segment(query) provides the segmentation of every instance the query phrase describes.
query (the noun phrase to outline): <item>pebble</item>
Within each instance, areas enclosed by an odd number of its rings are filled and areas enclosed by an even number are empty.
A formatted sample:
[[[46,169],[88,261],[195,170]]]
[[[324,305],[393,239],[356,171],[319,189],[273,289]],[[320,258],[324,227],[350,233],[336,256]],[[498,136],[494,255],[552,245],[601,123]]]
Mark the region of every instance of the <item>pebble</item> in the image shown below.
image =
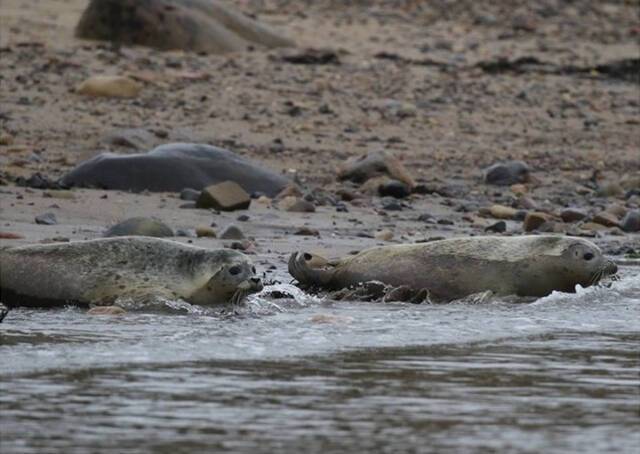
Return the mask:
[[[0,145],[6,146],[8,145],[12,145],[14,141],[13,137],[11,135],[7,134],[0,134]]]
[[[383,209],[389,211],[398,211],[402,210],[402,204],[395,199],[396,198],[389,197],[385,197],[381,199],[381,204]]]
[[[576,222],[585,219],[588,215],[586,212],[577,208],[565,208],[560,214],[561,219],[565,222],[570,223]]]
[[[627,213],[620,223],[622,230],[626,232],[640,232],[640,211],[636,210],[631,210],[627,212]]]
[[[488,184],[504,186],[509,186],[529,181],[530,177],[530,170],[527,164],[522,161],[506,161],[508,162],[494,164],[485,170],[484,181]]]
[[[250,217],[244,213],[236,218],[238,222],[245,222],[249,221]]]
[[[338,180],[349,180],[360,184],[374,177],[385,175],[402,182],[412,188],[416,185],[415,181],[401,162],[391,154],[387,152],[382,151],[378,152],[374,152],[347,160],[338,170]]]
[[[140,84],[131,78],[123,76],[107,76],[101,75],[91,77],[77,86],[76,91],[77,93],[89,96],[100,97],[132,98],[137,96],[143,87]]]
[[[592,222],[608,227],[616,227],[620,225],[619,220],[614,214],[603,211],[593,216]]]
[[[615,182],[610,182],[608,183],[604,183],[598,187],[597,192],[596,190],[596,195],[600,197],[622,197],[625,193],[625,192],[621,185]]]
[[[228,225],[220,235],[220,239],[231,240],[240,240],[245,239],[245,235],[240,228],[234,225]]]
[[[388,230],[383,230],[375,233],[375,239],[383,241],[390,241],[393,239],[394,235],[392,231]]]
[[[390,196],[396,198],[404,198],[410,195],[411,191],[409,187],[401,181],[395,180],[390,180],[384,184],[383,184],[378,187],[378,192],[380,196]]]
[[[173,236],[173,230],[164,223],[156,219],[144,217],[133,217],[125,220],[111,227],[104,233],[103,237],[130,236],[130,235],[137,236],[164,237],[169,237]]]
[[[208,226],[197,226],[195,230],[196,236],[200,238],[201,237],[216,238],[217,236],[216,231],[212,228]]]
[[[528,192],[528,188],[523,184],[514,184],[510,186],[511,193],[512,192],[516,195],[521,196],[527,193]]]
[[[484,230],[485,232],[502,233],[506,232],[507,228],[507,225],[505,221],[499,221],[489,226],[487,226]]]
[[[237,183],[230,181],[226,181],[221,183],[209,186],[203,189],[196,202],[196,208],[213,208],[217,210],[226,211],[240,210],[249,208],[251,201],[250,195]]]
[[[514,219],[519,211],[515,209],[510,207],[496,204],[489,208],[489,212],[492,217],[499,219]]]
[[[319,230],[308,227],[305,226],[300,228],[294,232],[294,235],[305,236],[320,236]]]
[[[311,213],[316,211],[315,205],[313,203],[303,199],[292,196],[288,196],[280,201],[279,205],[289,212],[294,212]]]
[[[55,214],[49,212],[36,216],[35,219],[36,224],[45,225],[55,225],[58,223]]]
[[[43,197],[47,197],[51,198],[71,200],[75,200],[75,195],[72,191],[66,190],[51,190],[43,193]]]
[[[180,198],[181,200],[192,201],[197,201],[200,195],[200,191],[190,188],[184,188],[180,193]]]
[[[95,316],[96,315],[120,316],[126,314],[125,310],[117,306],[98,306],[94,307],[87,311],[87,315]]]
[[[619,204],[612,204],[608,206],[607,206],[605,210],[606,212],[611,213],[617,217],[619,219],[623,218],[626,214],[627,210],[623,205]]]
[[[529,212],[525,217],[523,224],[523,228],[525,232],[530,232],[535,230],[542,226],[544,223],[552,221],[552,216],[546,213],[538,212]]]
[[[601,231],[609,229],[605,226],[601,224],[592,222],[586,222],[580,226],[582,230],[591,231]]]

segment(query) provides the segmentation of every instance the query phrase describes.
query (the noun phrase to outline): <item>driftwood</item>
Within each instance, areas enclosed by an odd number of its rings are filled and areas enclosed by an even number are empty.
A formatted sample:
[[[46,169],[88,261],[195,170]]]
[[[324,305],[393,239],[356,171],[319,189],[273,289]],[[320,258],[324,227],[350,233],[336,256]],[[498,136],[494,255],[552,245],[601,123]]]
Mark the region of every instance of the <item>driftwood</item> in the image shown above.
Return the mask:
[[[76,29],[76,36],[85,39],[110,41],[120,45],[139,45],[164,50],[182,50],[207,53],[221,53],[242,51],[252,47],[271,48],[293,46],[293,42],[285,37],[217,0],[92,0],[80,19]]]

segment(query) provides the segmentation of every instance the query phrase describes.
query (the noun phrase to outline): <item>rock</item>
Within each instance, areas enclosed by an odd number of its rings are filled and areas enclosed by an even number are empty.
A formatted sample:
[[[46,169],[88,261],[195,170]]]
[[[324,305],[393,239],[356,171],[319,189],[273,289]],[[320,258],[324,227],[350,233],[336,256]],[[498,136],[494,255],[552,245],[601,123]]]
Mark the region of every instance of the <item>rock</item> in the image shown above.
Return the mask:
[[[156,144],[157,140],[156,135],[147,130],[140,128],[130,128],[126,129],[119,129],[111,132],[105,136],[104,140],[106,144],[122,147],[130,148],[138,150],[145,150],[151,148]]]
[[[221,239],[230,240],[241,240],[245,239],[245,235],[240,228],[234,225],[230,225],[221,233],[220,237]]]
[[[289,184],[277,194],[275,198],[278,199],[283,199],[290,196],[297,197],[303,197],[303,193],[302,192],[298,186],[294,184]]]
[[[292,41],[218,0],[193,0],[176,2],[172,0],[99,0],[91,0],[76,28],[76,36],[83,39],[111,41],[118,44],[146,46],[162,50],[180,50],[218,54],[222,53],[243,51],[254,47],[269,48],[292,46]]]
[[[87,96],[100,97],[132,98],[138,95],[142,88],[140,84],[132,79],[124,76],[93,76],[83,82],[76,87],[76,92]]]
[[[593,222],[586,222],[580,226],[582,230],[589,231],[603,231],[608,229],[609,228],[601,224]]]
[[[619,183],[613,182],[606,182],[601,184],[596,191],[596,195],[600,197],[620,197],[624,196],[625,192],[623,188]]]
[[[0,145],[2,146],[6,146],[11,145],[14,143],[14,139],[11,135],[4,133],[0,133]]]
[[[0,231],[0,239],[22,239],[25,237],[21,235],[16,233],[8,232],[4,232]]]
[[[381,199],[381,204],[383,209],[389,211],[399,211],[403,208],[402,204],[395,199],[391,197],[385,197]]]
[[[496,204],[489,208],[489,212],[492,217],[499,219],[514,219],[519,211],[515,209],[510,207]]]
[[[59,189],[69,187],[55,181],[54,181],[43,175],[37,172],[28,178],[20,177],[16,179],[16,185],[19,186],[32,188],[37,189]]]
[[[299,212],[308,213],[315,212],[315,205],[309,201],[292,196],[287,196],[279,202],[279,206],[285,210],[289,212]]]
[[[245,222],[249,221],[250,217],[244,213],[236,218],[238,222]]]
[[[43,193],[43,197],[47,197],[52,198],[68,200],[75,200],[75,195],[72,191],[66,190],[50,190],[48,191]]]
[[[379,191],[381,187],[387,184],[392,181],[388,176],[378,176],[369,179],[362,184],[359,188],[360,193],[372,196],[376,196],[381,195]]]
[[[232,181],[228,181],[218,184],[209,186],[203,189],[196,203],[197,208],[212,208],[223,211],[231,211],[245,209],[249,208],[251,201],[249,194],[239,185]]]
[[[577,208],[565,208],[560,214],[561,219],[565,222],[570,223],[580,221],[584,219],[588,216],[586,212]]]
[[[530,179],[530,170],[527,164],[522,161],[506,161],[508,162],[494,164],[485,170],[484,179],[485,183],[494,185],[507,186],[522,183],[527,183]]]
[[[495,223],[486,227],[484,230],[486,232],[501,233],[506,232],[507,228],[506,222],[504,221],[499,221]]]
[[[300,228],[294,232],[294,235],[303,236],[316,236],[316,237],[320,236],[320,234],[318,230],[313,228],[307,227],[306,226]]]
[[[608,227],[619,227],[620,225],[618,218],[614,214],[603,211],[593,216],[592,222]]]
[[[536,230],[544,224],[544,223],[553,221],[553,217],[547,213],[537,212],[529,212],[525,217],[523,224],[523,228],[525,232],[530,232]]]
[[[117,306],[97,306],[92,308],[87,311],[87,315],[96,316],[101,316],[105,315],[112,316],[120,316],[126,314],[125,310]]]
[[[57,223],[57,219],[54,213],[49,212],[36,216],[35,219],[36,224],[45,225],[56,225]]]
[[[512,192],[518,196],[522,196],[528,192],[528,188],[523,184],[514,184],[510,186],[511,193]]]
[[[101,154],[80,164],[61,179],[61,183],[67,187],[76,186],[139,192],[147,190],[154,192],[178,192],[186,188],[201,190],[208,186],[226,181],[233,181],[243,187],[248,193],[261,192],[271,197],[276,195],[291,183],[287,178],[246,159],[228,150],[206,145],[182,143],[174,143],[159,146],[147,153],[126,155],[107,153]]]
[[[104,233],[103,237],[130,236],[169,237],[173,237],[173,233],[172,229],[162,222],[156,219],[143,217],[134,217],[123,221],[111,227]]]
[[[371,107],[381,113],[383,117],[388,118],[394,118],[392,117],[402,118],[415,117],[418,112],[417,108],[414,104],[393,99],[381,99],[373,102]]]
[[[308,49],[289,51],[280,56],[280,60],[287,63],[303,65],[338,65],[341,63],[338,55],[335,51],[328,49],[316,49],[308,48]]]
[[[622,230],[626,232],[640,232],[640,211],[636,210],[631,210],[627,212],[627,213],[620,223]]]
[[[390,241],[393,239],[394,235],[392,231],[388,230],[383,230],[375,233],[375,239],[383,241]]]
[[[535,211],[538,210],[538,206],[536,202],[531,198],[527,196],[523,196],[519,197],[517,202],[518,206],[526,210],[531,210]]]
[[[412,189],[416,184],[414,180],[401,162],[388,152],[381,151],[366,154],[359,157],[350,159],[338,169],[338,180],[349,180],[360,184],[374,177],[385,175],[402,182]]]
[[[612,214],[618,218],[619,219],[623,218],[626,214],[627,213],[627,209],[623,206],[619,204],[612,204],[608,206],[607,206],[605,210],[607,212]]]
[[[180,198],[181,200],[192,201],[197,201],[200,195],[200,191],[190,188],[184,188],[180,193]]]
[[[195,230],[196,236],[200,238],[200,237],[204,237],[215,238],[217,237],[216,231],[211,227],[207,226],[197,226]]]
[[[402,182],[397,180],[391,180],[378,187],[378,193],[382,196],[390,196],[396,198],[404,198],[410,195],[411,193],[409,186]]]

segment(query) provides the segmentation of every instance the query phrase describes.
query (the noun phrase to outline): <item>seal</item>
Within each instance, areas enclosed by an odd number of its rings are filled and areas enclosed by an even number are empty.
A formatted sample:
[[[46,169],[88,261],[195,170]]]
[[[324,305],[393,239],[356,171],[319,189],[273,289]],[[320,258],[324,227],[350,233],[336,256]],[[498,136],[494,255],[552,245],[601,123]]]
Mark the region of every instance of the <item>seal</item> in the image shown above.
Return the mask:
[[[595,284],[603,277],[617,272],[617,265],[604,257],[596,245],[584,239],[546,235],[542,236],[500,237],[494,236],[457,238],[425,243],[379,247],[368,249],[354,256],[331,262],[325,262],[308,253],[295,253],[291,255],[288,266],[290,274],[302,284],[333,289],[340,289],[369,281],[379,281],[396,287],[407,286],[413,289],[426,289],[434,300],[450,301],[480,292],[490,291],[497,295],[512,295],[542,297],[555,290],[563,292],[575,292],[576,284],[585,287]]]
[[[234,250],[221,249],[213,250],[196,247],[168,240],[148,237],[116,237],[66,243],[31,245],[0,249],[0,288],[3,303],[10,307],[19,306],[52,307],[73,304],[83,306],[101,306],[112,305],[123,298],[138,302],[152,302],[160,299],[181,300],[198,305],[212,305],[228,302],[240,302],[246,295],[262,290],[262,282],[256,275],[256,270],[247,256]]]

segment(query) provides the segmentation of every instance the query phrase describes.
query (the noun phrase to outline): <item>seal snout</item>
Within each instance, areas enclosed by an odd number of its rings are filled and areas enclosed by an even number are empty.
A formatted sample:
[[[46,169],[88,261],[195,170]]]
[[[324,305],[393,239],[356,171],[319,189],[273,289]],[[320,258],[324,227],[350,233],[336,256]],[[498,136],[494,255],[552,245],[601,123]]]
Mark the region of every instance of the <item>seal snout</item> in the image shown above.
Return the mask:
[[[608,261],[605,268],[605,272],[609,275],[613,275],[617,273],[618,271],[618,267],[616,263],[612,261]]]
[[[250,290],[257,292],[261,291],[262,290],[264,286],[261,279],[257,277],[253,277],[249,279]]]

